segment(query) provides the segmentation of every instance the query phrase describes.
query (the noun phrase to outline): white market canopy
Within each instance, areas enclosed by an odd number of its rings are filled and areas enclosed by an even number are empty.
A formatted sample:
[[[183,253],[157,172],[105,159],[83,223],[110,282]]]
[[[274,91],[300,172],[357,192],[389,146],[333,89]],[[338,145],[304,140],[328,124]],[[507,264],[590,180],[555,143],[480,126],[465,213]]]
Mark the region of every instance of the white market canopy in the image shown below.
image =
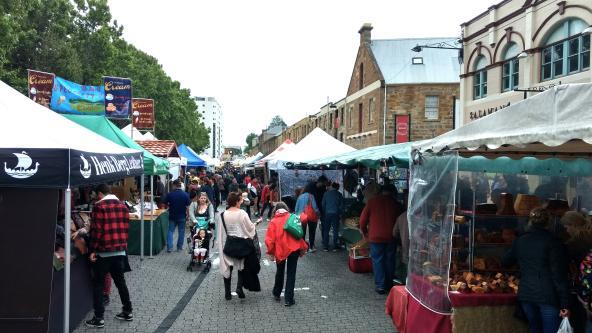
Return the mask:
[[[285,163],[305,163],[309,161],[338,154],[351,152],[356,150],[356,149],[336,139],[318,127],[312,131],[291,149],[290,150],[286,150],[276,155],[272,161],[269,161],[269,169],[281,169],[285,168]]]
[[[278,147],[272,152],[266,156],[256,162],[256,165],[263,166],[266,162],[270,161],[274,161],[276,156],[281,153],[292,149],[296,146],[295,145],[290,139],[287,139]]]
[[[205,162],[206,162],[207,166],[213,166],[217,165],[218,161],[215,159],[206,154],[196,154],[197,156]]]
[[[592,83],[560,85],[510,106],[494,113],[432,139],[415,144],[412,149],[423,151],[439,152],[447,149],[456,150],[463,156],[481,155],[488,157],[498,157],[505,156],[516,158],[531,156],[542,158],[556,157],[566,159],[581,157],[590,158],[592,154],[592,90]]]
[[[53,187],[64,188],[69,185],[76,185],[101,182],[142,174],[143,170],[142,152],[121,146],[71,121],[49,109],[34,102],[0,80],[0,142],[0,185],[23,187]]]
[[[136,127],[132,127],[132,124],[129,124],[122,129],[121,129],[127,136],[137,141],[150,141],[157,140],[155,136],[152,133],[148,132],[144,133],[146,134],[142,134]]]

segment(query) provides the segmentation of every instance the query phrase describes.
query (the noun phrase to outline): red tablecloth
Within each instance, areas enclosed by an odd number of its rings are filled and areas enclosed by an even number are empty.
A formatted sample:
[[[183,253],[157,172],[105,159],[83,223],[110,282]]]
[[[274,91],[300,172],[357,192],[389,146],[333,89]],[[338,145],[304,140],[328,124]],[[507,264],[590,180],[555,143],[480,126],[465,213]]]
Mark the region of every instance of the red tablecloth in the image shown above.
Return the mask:
[[[461,293],[449,292],[449,296],[451,303],[453,307],[464,307],[487,306],[495,306],[512,305],[516,304],[517,299],[517,295],[513,294],[467,294]]]
[[[408,294],[404,286],[394,286],[389,293],[386,302],[386,308],[385,313],[391,316],[393,324],[396,328],[399,333],[405,333],[405,331],[407,312]]]

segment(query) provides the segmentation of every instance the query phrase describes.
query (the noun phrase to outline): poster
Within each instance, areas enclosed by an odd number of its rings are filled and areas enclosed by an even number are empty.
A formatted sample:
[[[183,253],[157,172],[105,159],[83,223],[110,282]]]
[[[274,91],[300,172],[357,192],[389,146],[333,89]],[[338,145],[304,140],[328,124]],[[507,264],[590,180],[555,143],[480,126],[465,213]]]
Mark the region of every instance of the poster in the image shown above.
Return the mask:
[[[28,92],[29,98],[39,104],[49,108],[50,107],[52,92],[53,87],[55,75],[51,73],[47,73],[28,69]]]
[[[410,116],[408,115],[396,115],[395,118],[395,131],[396,131],[395,135],[396,139],[395,143],[402,143],[409,142],[410,130]]]
[[[60,77],[55,77],[51,99],[50,109],[60,113],[90,115],[104,115],[104,91],[102,86],[85,86],[64,79]]]
[[[104,108],[106,116],[112,118],[129,118],[132,100],[132,81],[126,78],[108,77],[103,77],[104,99]]]
[[[133,127],[140,129],[153,129],[155,125],[154,116],[154,100],[150,99],[137,98],[133,98],[132,108],[133,112]]]

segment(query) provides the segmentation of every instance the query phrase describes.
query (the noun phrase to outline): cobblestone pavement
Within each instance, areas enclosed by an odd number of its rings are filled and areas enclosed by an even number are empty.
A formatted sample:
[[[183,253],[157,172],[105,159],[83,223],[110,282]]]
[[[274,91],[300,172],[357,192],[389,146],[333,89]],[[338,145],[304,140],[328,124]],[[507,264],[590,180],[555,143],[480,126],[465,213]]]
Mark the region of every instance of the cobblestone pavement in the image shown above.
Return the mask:
[[[106,308],[104,332],[295,332],[394,332],[392,321],[384,312],[385,296],[374,293],[372,274],[352,274],[347,267],[347,252],[317,252],[300,258],[297,271],[295,297],[296,305],[288,308],[274,301],[271,294],[275,273],[275,263],[263,260],[260,276],[262,291],[257,293],[245,291],[247,297],[240,301],[235,294],[230,302],[223,298],[223,280],[217,268],[217,250],[213,249],[214,266],[208,274],[186,271],[189,255],[185,252],[161,253],[152,259],[139,260],[139,256],[131,256],[130,261],[133,271],[126,275],[134,309],[134,320],[130,322],[120,322],[113,317],[122,308],[115,285],[111,296],[111,304]],[[266,222],[258,227],[259,238],[263,244]],[[97,330],[87,328],[82,324],[73,332],[94,332]],[[202,280],[192,297],[190,291]],[[234,290],[236,283],[236,274],[234,274],[232,284]],[[184,295],[186,300],[190,295],[188,303],[181,301]]]

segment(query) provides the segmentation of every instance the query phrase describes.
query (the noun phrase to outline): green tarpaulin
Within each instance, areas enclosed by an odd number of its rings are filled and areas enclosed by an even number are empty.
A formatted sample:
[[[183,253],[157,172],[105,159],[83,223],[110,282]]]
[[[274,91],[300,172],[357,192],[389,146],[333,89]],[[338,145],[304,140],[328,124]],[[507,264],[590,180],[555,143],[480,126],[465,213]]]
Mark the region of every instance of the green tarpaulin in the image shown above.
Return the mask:
[[[325,166],[341,168],[354,167],[360,164],[367,167],[377,169],[386,163],[391,166],[393,165],[398,167],[407,168],[409,164],[409,160],[411,147],[411,143],[392,144],[371,147],[355,151],[315,160],[297,166],[297,168],[304,167]]]
[[[103,116],[77,115],[68,115],[64,114],[63,116],[72,121],[122,146],[143,151],[144,165],[144,171],[146,175],[152,175],[167,174],[168,172],[169,162],[153,155],[130,138],[114,124],[105,117]]]

